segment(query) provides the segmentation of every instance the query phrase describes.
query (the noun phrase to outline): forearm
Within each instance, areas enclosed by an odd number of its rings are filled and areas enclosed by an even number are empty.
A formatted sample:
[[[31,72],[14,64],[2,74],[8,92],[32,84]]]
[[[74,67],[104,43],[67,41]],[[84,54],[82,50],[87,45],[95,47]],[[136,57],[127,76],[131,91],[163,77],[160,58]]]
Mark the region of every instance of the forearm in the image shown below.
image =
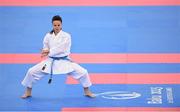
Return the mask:
[[[54,57],[58,56],[61,56],[68,55],[70,52],[71,43],[70,38],[66,38],[68,39],[66,40],[57,46],[56,46],[52,48],[50,48],[49,52],[49,56],[53,56],[51,57],[56,56]]]
[[[61,47],[57,48],[59,47],[55,48],[53,48],[49,50],[49,54],[48,55],[53,57],[54,56],[64,55],[68,53],[70,51],[68,49],[70,48]]]

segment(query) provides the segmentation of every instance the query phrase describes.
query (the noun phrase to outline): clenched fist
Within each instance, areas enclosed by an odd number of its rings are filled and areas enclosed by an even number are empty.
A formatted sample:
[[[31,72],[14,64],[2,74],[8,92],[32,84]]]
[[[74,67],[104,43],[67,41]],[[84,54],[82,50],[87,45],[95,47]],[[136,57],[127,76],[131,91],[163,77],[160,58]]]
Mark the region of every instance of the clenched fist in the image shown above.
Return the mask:
[[[43,49],[41,52],[41,58],[46,57],[49,53],[49,49]]]

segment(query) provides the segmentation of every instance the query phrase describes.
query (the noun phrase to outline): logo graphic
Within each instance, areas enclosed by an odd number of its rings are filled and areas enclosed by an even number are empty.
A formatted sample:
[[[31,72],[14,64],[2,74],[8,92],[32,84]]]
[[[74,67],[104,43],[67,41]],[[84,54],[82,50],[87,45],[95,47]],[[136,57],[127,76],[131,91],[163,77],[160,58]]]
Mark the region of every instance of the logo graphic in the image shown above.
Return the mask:
[[[141,94],[136,92],[122,91],[112,91],[108,92],[105,92],[97,94],[95,95],[98,96],[99,96],[106,99],[119,100],[123,100],[136,98],[141,96]]]
[[[150,87],[151,97],[146,99],[148,100],[147,103],[148,104],[163,104],[164,101],[165,103],[164,99],[165,99],[163,95],[163,91],[164,93],[166,89],[166,96],[168,103],[169,103],[173,104],[174,102],[173,93],[173,89],[170,87],[165,87],[167,88],[163,87]]]

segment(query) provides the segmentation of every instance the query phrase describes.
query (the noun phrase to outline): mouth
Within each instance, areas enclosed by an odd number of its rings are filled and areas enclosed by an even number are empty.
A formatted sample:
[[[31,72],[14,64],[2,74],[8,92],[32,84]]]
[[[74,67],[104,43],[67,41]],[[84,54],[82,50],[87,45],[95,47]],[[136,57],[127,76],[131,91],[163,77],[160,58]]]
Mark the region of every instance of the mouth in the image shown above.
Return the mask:
[[[59,31],[59,29],[55,29],[55,31]]]

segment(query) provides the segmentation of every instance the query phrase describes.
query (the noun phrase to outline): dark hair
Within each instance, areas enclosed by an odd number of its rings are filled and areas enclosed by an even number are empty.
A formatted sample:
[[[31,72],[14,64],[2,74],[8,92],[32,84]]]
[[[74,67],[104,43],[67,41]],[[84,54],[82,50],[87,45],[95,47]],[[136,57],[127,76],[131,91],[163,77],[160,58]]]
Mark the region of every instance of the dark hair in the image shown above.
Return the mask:
[[[52,18],[52,22],[58,20],[56,21],[60,21],[62,24],[62,18],[58,15],[57,15]]]
[[[59,15],[55,15],[54,17],[53,15],[52,22],[53,24],[53,21],[60,21],[62,24],[62,19]],[[51,30],[50,34],[52,34],[54,31],[55,30]]]

